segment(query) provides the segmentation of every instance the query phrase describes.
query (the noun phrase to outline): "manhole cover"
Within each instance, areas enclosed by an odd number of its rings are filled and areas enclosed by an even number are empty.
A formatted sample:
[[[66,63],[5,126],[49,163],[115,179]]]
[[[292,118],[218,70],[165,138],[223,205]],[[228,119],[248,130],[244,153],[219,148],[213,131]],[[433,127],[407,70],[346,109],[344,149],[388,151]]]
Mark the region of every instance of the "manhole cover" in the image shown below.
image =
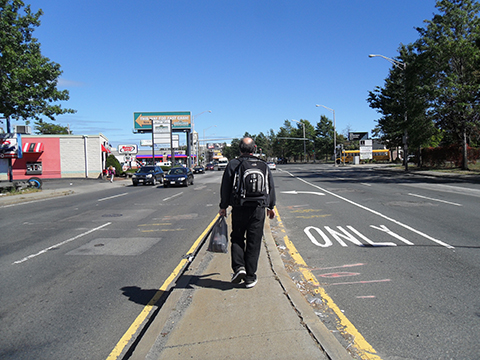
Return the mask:
[[[106,214],[102,215],[102,217],[120,217],[123,215],[121,214]]]

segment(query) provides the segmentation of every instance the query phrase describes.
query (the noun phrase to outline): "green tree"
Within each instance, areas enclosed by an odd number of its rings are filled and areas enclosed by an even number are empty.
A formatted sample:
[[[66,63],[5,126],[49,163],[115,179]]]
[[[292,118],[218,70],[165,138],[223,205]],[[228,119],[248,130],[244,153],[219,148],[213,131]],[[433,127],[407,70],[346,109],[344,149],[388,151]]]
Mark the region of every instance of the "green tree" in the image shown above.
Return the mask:
[[[424,86],[425,80],[425,57],[414,52],[412,45],[400,45],[399,56],[396,60],[399,64],[393,65],[386,80],[383,88],[376,87],[374,91],[370,92],[367,100],[372,108],[376,109],[382,115],[373,131],[373,135],[380,138],[389,149],[399,147],[404,143],[406,135],[409,149],[415,149],[431,145],[432,137],[437,133],[432,120],[426,113],[429,106]],[[409,151],[405,148],[407,155]]]
[[[56,102],[70,99],[67,90],[59,91],[57,87],[58,79],[62,72],[59,65],[41,54],[40,45],[37,39],[33,37],[34,28],[40,25],[39,17],[44,13],[40,10],[36,13],[32,13],[29,5],[25,6],[24,2],[20,0],[0,0],[0,111],[7,119],[7,128],[9,124],[9,119],[26,119],[33,118],[39,121],[43,116],[54,120],[56,115],[76,112],[71,109],[64,109]]]
[[[35,122],[35,133],[38,134],[71,134],[69,127],[65,127],[60,125],[45,122],[41,119]]]
[[[324,115],[322,115],[319,122],[317,123],[315,131],[316,131],[316,147],[318,154],[326,160],[333,154],[333,140],[334,132],[333,121]]]
[[[235,158],[240,155],[239,149],[240,139],[234,138],[231,142],[230,146],[225,146],[222,152],[222,155],[230,160]]]
[[[436,7],[440,13],[434,16],[432,20],[426,22],[425,28],[416,28],[421,37],[415,44],[417,50],[426,60],[424,69],[425,79],[425,89],[429,96],[430,106],[429,114],[440,129],[450,133],[463,148],[463,169],[468,169],[467,152],[468,139],[473,134],[477,134],[480,121],[480,71],[480,19],[478,15],[480,11],[480,4],[473,0],[437,0]]]

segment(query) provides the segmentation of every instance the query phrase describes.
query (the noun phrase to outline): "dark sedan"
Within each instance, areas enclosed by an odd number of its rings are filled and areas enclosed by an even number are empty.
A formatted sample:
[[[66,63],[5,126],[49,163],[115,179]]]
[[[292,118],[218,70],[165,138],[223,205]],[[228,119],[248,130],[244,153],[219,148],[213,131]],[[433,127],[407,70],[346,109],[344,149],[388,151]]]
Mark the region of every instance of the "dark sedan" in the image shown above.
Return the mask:
[[[164,188],[171,186],[178,185],[184,186],[193,185],[194,181],[194,176],[192,170],[188,168],[180,167],[177,167],[170,169],[164,178]]]
[[[144,166],[138,170],[133,174],[132,179],[133,186],[137,186],[139,183],[156,185],[158,183],[162,183],[164,178],[164,173],[161,167],[157,166]]]
[[[210,163],[206,165],[206,170],[212,170],[213,172],[214,168],[214,164],[212,163]]]
[[[199,165],[198,165],[193,168],[193,173],[196,174],[205,173],[205,168],[203,166]]]

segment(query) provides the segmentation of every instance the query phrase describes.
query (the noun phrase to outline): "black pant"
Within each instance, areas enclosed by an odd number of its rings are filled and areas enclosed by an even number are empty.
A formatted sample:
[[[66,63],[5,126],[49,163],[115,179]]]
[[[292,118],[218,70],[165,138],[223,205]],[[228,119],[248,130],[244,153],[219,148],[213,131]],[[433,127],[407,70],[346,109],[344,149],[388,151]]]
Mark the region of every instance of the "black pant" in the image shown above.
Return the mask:
[[[252,207],[240,206],[233,208],[232,213],[231,251],[232,268],[235,273],[239,267],[245,267],[246,271],[246,280],[255,280],[259,255],[261,247],[265,217],[265,207]]]

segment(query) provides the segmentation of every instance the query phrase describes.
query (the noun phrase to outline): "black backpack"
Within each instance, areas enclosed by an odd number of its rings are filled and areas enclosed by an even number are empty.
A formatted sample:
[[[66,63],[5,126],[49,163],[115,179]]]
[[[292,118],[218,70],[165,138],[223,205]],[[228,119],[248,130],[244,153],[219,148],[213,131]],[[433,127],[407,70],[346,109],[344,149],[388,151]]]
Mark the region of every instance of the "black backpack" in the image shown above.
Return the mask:
[[[248,206],[266,206],[268,203],[269,188],[268,179],[268,165],[263,160],[253,157],[244,157],[240,159],[240,164],[236,167],[234,172],[233,193],[233,205]]]

